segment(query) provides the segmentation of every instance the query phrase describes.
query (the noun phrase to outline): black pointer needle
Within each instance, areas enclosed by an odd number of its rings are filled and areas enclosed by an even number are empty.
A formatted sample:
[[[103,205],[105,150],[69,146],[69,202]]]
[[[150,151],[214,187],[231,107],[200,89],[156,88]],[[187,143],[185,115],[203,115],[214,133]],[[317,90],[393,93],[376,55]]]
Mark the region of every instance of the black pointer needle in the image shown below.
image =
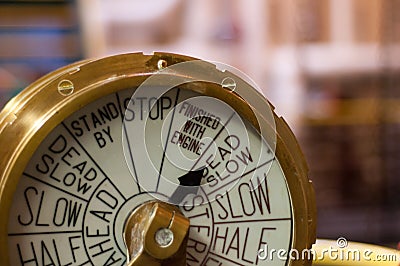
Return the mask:
[[[198,195],[197,194],[198,190],[201,183],[201,180],[203,177],[205,167],[203,167],[197,170],[191,171],[178,178],[180,184],[171,196],[169,200],[169,202],[175,205],[180,205],[180,204],[187,195],[192,194]]]

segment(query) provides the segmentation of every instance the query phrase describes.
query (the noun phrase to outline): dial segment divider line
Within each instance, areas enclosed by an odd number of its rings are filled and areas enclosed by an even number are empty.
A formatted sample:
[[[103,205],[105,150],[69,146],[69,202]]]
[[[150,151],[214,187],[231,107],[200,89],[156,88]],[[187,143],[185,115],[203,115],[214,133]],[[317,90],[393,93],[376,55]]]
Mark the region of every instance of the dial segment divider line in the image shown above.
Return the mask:
[[[109,180],[109,181],[112,185],[118,192],[125,202],[126,200],[126,198],[116,185],[113,183],[111,179],[104,171],[93,158],[86,149],[76,137],[70,130],[63,121],[62,124],[67,131],[73,138],[86,154],[89,158],[96,166],[101,172],[105,177],[105,178]]]
[[[82,235],[82,240],[84,240],[83,222],[85,219],[90,200],[91,200],[94,194],[93,195],[93,192],[88,201],[70,192],[64,190],[54,185],[48,183],[31,175],[24,172],[23,175],[24,175],[37,181],[54,188],[60,191],[72,196],[85,202],[86,202],[86,205],[83,213],[82,224],[82,230],[70,231],[67,232],[70,233],[78,233]],[[51,235],[53,234],[66,233],[64,232],[54,231],[56,232],[36,233],[14,233],[8,234],[9,236],[28,235],[47,234]],[[80,265],[84,265],[90,262],[93,266],[93,264],[90,259],[90,256],[85,243],[84,244],[84,249],[86,254],[89,259],[89,260]],[[105,177],[99,184],[100,187],[104,182],[104,181],[108,179],[106,175],[104,173]],[[109,183],[113,184],[112,182]]]
[[[204,151],[204,152],[201,153],[200,157],[199,157],[191,168],[190,171],[193,171],[196,166],[198,163],[203,157],[211,146],[219,136],[226,127],[236,113],[234,111],[231,116],[230,116],[226,122],[222,127],[220,131],[218,131],[216,135],[214,137],[212,142],[208,145]]]
[[[268,219],[250,220],[234,220],[228,221],[214,222],[215,225],[224,224],[238,223],[242,223],[265,222],[284,221],[289,221],[292,219],[290,218],[270,218],[272,219]],[[265,228],[271,230],[276,230],[276,228],[275,227],[271,227],[269,228]]]
[[[24,171],[23,175],[36,181],[53,188],[59,191],[69,195],[82,201],[88,204],[89,202],[89,200],[84,199],[84,198],[72,193],[65,190],[56,186],[56,185],[51,184],[43,180],[25,172]]]
[[[275,160],[275,157],[273,157],[265,162],[259,165],[258,165],[252,169],[233,179],[222,186],[220,186],[208,193],[207,195],[210,195],[224,187],[225,187],[234,182],[235,182],[240,179],[249,174],[266,165],[270,163]]]
[[[20,236],[35,235],[45,235],[62,234],[82,234],[82,231],[80,230],[73,230],[71,231],[62,231],[46,232],[48,231],[42,232],[32,232],[14,233],[8,233],[8,236],[12,237],[16,236],[16,237]]]
[[[117,101],[118,103],[121,116],[123,131],[123,137],[125,136],[127,143],[130,157],[134,174],[135,175],[134,178],[136,182],[137,186],[138,192],[141,193],[141,187],[139,183],[138,177],[134,160],[130,142],[127,131],[125,122],[124,121],[125,115],[124,117],[125,111],[123,114],[122,109],[122,107],[120,97],[117,91],[116,95]],[[126,160],[126,156],[124,152],[124,156]]]
[[[92,264],[93,266],[93,264],[90,259],[78,265],[79,266],[83,266],[88,264],[89,262],[91,266]]]
[[[90,258],[89,250],[87,249],[91,248],[87,246],[85,241],[84,222],[86,218],[88,211],[89,204],[88,203],[85,207],[84,213],[83,214],[82,233],[82,240],[84,244],[84,250],[89,260],[87,261],[91,262],[91,265],[94,265]],[[113,183],[107,177],[103,179],[95,189],[95,191],[108,179],[113,186],[115,187]],[[90,197],[89,199],[89,203],[91,201],[94,196],[95,193],[93,192]],[[117,244],[117,247],[123,255],[124,252],[120,250],[119,246]],[[85,265],[86,263],[86,262],[82,264],[80,265]],[[125,201],[126,201],[125,197],[124,200]],[[115,235],[114,236],[115,238]]]
[[[170,134],[172,127],[176,109],[176,105],[177,107],[180,91],[179,87],[178,89],[177,87],[177,91],[173,108],[172,113],[171,121],[169,127],[166,139],[163,153],[161,163],[159,172],[157,182],[155,191],[158,192],[160,180],[161,179],[162,171],[166,153],[169,140]],[[161,132],[160,133],[161,135]]]

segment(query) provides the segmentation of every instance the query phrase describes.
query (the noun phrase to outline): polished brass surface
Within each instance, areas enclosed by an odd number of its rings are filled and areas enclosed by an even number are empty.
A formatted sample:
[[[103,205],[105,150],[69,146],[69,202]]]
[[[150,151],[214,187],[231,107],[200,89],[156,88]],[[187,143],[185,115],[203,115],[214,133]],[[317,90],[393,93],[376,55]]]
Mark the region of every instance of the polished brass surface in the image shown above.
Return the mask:
[[[148,202],[136,209],[128,219],[125,227],[124,238],[127,246],[128,258],[128,266],[146,265],[153,266],[186,265],[186,250],[190,221],[185,217],[177,207],[163,202]],[[158,244],[155,237],[157,230],[166,228],[173,232],[173,241],[167,246],[163,247]]]
[[[79,62],[51,73],[31,85],[9,103],[0,114],[0,181],[0,247],[0,265],[9,265],[7,241],[7,226],[9,211],[15,190],[21,175],[32,155],[44,138],[59,124],[70,115],[84,106],[108,94],[128,88],[138,87],[147,77],[158,72],[160,59],[167,67],[180,62],[197,60],[186,56],[164,53],[156,53],[152,55],[144,55],[140,53],[113,56],[97,60]],[[308,178],[308,168],[300,148],[293,134],[284,120],[273,113],[276,129],[269,122],[261,112],[258,122],[253,112],[257,113],[261,106],[271,106],[263,96],[239,77],[228,71],[214,70],[213,75],[217,76],[221,81],[228,76],[236,80],[236,90],[232,91],[219,85],[205,82],[194,82],[181,88],[195,91],[208,96],[218,98],[231,106],[243,117],[253,124],[255,128],[264,133],[263,137],[268,141],[272,135],[276,138],[276,156],[284,172],[291,199],[293,218],[293,225],[292,248],[298,250],[309,249],[315,241],[316,235],[316,209],[313,188],[311,182]],[[60,93],[58,86],[62,80],[69,80],[73,85],[73,92]],[[311,260],[291,261],[290,265],[311,265]],[[239,88],[250,101],[245,102],[238,93]]]

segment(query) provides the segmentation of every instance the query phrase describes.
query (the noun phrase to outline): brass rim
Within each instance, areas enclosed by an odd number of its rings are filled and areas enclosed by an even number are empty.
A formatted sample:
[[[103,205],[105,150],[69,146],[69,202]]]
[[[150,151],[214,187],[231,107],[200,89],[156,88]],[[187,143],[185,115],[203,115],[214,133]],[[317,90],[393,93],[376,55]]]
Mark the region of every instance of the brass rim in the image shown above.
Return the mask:
[[[159,53],[152,55],[144,55],[140,53],[119,55],[97,60],[79,62],[53,72],[34,83],[22,92],[6,106],[0,114],[0,147],[5,147],[0,150],[0,204],[0,214],[2,218],[0,222],[0,260],[2,265],[8,265],[7,231],[9,210],[16,187],[20,177],[28,162],[43,139],[60,123],[70,115],[82,107],[101,97],[120,90],[139,86],[148,76],[154,74],[158,69],[157,63],[161,60],[165,60],[168,65],[197,59],[175,54]],[[274,114],[277,136],[276,155],[285,175],[291,199],[293,222],[292,248],[299,250],[310,248],[315,241],[316,233],[316,211],[314,193],[311,183],[308,178],[308,169],[303,155],[293,134],[283,119]],[[247,103],[235,93],[219,88],[214,84],[200,84],[196,86],[190,86],[189,89],[197,91],[203,94],[221,99],[229,104],[249,121],[255,123],[254,115]],[[63,80],[69,80],[74,86],[74,92],[65,96],[58,91],[58,84]],[[256,98],[261,96],[253,88],[250,93]],[[305,261],[295,261],[290,265],[303,265]],[[261,126],[269,127],[267,120],[263,120]],[[266,100],[263,104],[270,105]]]

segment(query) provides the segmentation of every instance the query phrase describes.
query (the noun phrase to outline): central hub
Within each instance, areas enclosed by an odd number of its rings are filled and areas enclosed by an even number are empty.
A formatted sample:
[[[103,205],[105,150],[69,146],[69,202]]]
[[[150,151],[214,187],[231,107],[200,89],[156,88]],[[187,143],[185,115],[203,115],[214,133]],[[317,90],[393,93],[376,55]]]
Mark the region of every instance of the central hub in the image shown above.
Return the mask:
[[[124,232],[124,238],[127,249],[128,266],[141,265],[186,265],[186,248],[190,222],[181,212],[176,206],[158,201],[151,201],[143,204],[133,211],[127,220]]]

